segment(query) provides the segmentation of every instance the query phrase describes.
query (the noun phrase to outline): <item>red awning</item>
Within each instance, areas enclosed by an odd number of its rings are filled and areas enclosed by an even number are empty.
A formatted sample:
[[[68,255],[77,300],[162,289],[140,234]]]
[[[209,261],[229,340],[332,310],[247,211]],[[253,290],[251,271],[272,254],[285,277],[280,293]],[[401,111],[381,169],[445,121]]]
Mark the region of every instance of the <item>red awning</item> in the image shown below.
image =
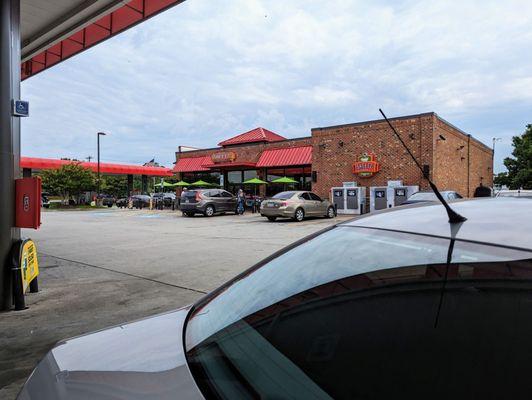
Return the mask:
[[[276,167],[298,165],[308,165],[312,163],[312,146],[306,146],[304,147],[282,148],[283,149],[266,150],[262,153],[256,166],[259,168],[270,167]]]
[[[163,167],[156,167],[109,163],[100,162],[100,172],[103,174],[128,175],[136,175],[159,176],[163,177],[168,176],[174,176],[170,169]],[[57,169],[64,165],[75,163],[78,163],[85,168],[92,170],[93,172],[97,172],[98,168],[96,162],[82,162],[70,160],[51,159],[43,158],[21,157],[20,163],[20,167],[38,170],[49,169]]]
[[[194,172],[209,171],[209,169],[204,165],[212,163],[210,156],[203,156],[199,157],[192,157],[182,158],[177,161],[173,170],[175,172]]]
[[[256,167],[256,163],[248,162],[239,162],[217,163],[212,163],[212,160],[209,164],[205,164],[205,167],[207,167],[211,169],[232,169],[230,168],[239,169],[245,169],[254,168]]]

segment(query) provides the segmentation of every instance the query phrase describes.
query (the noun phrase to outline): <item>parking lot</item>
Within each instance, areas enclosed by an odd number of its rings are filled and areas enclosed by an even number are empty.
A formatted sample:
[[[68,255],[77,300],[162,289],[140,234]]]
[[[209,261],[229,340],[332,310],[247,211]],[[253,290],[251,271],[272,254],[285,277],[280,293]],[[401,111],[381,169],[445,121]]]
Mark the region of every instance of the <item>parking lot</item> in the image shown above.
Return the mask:
[[[26,230],[22,234],[35,240],[38,248],[40,259],[39,293],[26,296],[28,311],[0,313],[0,324],[4,333],[0,338],[0,398],[12,399],[36,363],[53,344],[59,340],[179,307],[190,303],[270,254],[303,237],[348,217],[306,220],[300,223],[282,219],[273,223],[257,214],[186,218],[176,211],[122,210],[114,209],[93,211],[50,211],[43,213],[43,225],[39,231]]]

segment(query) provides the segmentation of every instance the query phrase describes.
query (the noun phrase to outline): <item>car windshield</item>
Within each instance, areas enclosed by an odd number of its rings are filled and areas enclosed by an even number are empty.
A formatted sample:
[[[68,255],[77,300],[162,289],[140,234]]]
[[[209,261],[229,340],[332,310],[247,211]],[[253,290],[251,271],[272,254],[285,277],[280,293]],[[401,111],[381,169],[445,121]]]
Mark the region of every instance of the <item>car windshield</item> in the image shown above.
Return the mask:
[[[287,192],[282,192],[275,194],[275,195],[271,197],[275,199],[285,200],[289,199],[297,192],[291,191],[285,191]]]
[[[414,194],[407,199],[409,200],[421,200],[432,201],[436,201],[437,199],[434,193],[432,192],[419,192]]]
[[[465,286],[477,288],[458,295],[475,295],[478,301],[488,299],[473,281],[480,278],[492,282],[494,277],[514,276],[526,281],[532,279],[531,252],[456,241],[450,267],[446,272],[449,239],[353,227],[338,227],[311,240],[244,274],[229,285],[197,304],[186,327],[185,341],[189,365],[201,389],[217,398],[294,398],[317,399],[387,398],[408,382],[421,393],[432,385],[445,383],[446,379],[436,380],[439,373],[445,378],[456,375],[446,372],[426,372],[419,365],[440,365],[430,361],[437,351],[422,350],[443,338],[457,336],[451,323],[437,338],[433,335],[436,312],[441,296],[442,278],[446,273],[454,280],[463,279]],[[448,293],[449,304],[441,311],[446,318],[453,314],[456,300],[453,294]],[[471,357],[448,371],[474,369],[475,359]],[[470,331],[482,336],[482,327],[473,326]],[[513,265],[510,260],[525,260]],[[478,320],[467,315],[466,321]]]

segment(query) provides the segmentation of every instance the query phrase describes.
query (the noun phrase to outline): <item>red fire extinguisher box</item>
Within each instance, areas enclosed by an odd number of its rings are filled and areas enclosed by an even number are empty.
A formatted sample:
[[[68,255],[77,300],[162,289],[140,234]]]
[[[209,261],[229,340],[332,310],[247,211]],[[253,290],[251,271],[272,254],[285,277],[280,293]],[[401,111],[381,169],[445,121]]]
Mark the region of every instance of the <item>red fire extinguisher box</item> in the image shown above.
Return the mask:
[[[41,177],[31,177],[29,178],[15,179],[16,198],[15,221],[15,227],[39,229],[41,222]]]

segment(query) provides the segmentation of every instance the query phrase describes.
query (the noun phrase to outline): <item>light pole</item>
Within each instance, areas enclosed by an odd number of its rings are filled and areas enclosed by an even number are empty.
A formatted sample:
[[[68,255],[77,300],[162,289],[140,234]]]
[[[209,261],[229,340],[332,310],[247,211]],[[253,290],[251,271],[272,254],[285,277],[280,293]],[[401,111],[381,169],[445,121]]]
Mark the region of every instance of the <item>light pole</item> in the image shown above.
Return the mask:
[[[98,205],[100,194],[100,136],[104,136],[107,134],[103,132],[98,132],[97,135],[97,197],[96,202]]]

